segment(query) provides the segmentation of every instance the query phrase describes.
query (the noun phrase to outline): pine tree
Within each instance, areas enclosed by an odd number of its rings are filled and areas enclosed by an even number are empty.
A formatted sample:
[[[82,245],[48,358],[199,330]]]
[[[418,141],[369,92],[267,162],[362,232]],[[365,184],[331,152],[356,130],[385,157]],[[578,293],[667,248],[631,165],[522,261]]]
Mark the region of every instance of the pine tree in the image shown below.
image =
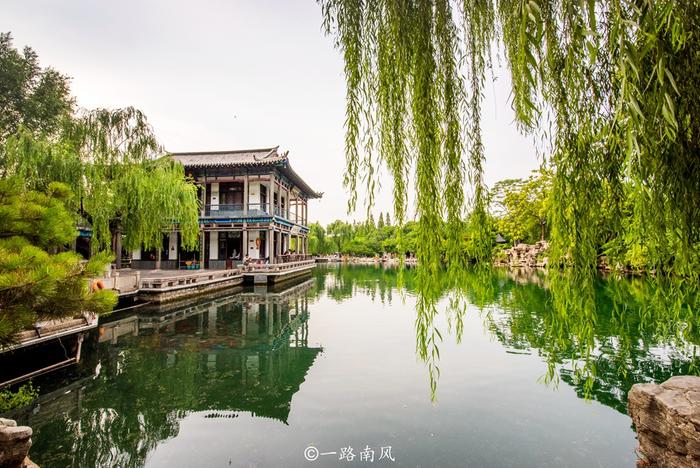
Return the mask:
[[[110,258],[105,254],[97,255],[84,264],[80,255],[73,252],[60,252],[76,235],[74,218],[66,208],[66,203],[72,196],[68,186],[52,182],[44,193],[26,190],[19,178],[0,179],[0,347],[10,344],[15,334],[38,320],[61,318],[83,311],[102,313],[110,311],[118,297],[111,291],[103,290],[93,293],[89,292],[88,280],[101,274]]]
[[[384,228],[385,225],[383,213],[381,211],[379,217],[377,224],[377,228],[380,229]]]

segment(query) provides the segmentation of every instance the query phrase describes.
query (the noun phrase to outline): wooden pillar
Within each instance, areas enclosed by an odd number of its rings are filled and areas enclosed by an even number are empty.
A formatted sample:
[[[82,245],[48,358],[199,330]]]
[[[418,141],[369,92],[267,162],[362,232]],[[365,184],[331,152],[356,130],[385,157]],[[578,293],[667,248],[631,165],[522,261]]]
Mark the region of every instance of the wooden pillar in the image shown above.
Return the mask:
[[[305,201],[302,197],[302,199],[300,199],[300,210],[299,208],[300,214],[300,224],[305,225],[306,225],[305,220],[305,207],[304,205]]]
[[[199,256],[200,270],[204,269],[205,261],[204,257],[205,249],[205,231],[202,229],[200,232],[199,252]]]
[[[279,180],[276,180],[275,185],[275,186],[277,190],[277,203],[275,215],[276,214],[280,216],[283,217],[282,208],[282,194],[281,185]]]
[[[274,188],[275,178],[274,173],[270,173],[270,181],[268,185],[269,188],[268,199],[269,210],[270,216],[274,216]]]
[[[204,217],[206,213],[206,177],[204,183],[202,183],[202,188],[200,198],[200,216]]]
[[[248,175],[247,172],[244,176],[243,197],[243,217],[247,217],[248,213],[249,197],[249,184]],[[247,249],[245,249],[246,254],[247,253]]]
[[[269,263],[274,263],[274,252],[272,251],[273,245],[272,240],[274,233],[273,229],[268,229],[266,237],[266,255],[269,259]]]
[[[285,214],[285,218],[289,220],[290,214],[290,206],[291,200],[290,195],[290,191],[287,187],[286,192],[286,197]]]
[[[249,256],[248,255],[248,234],[247,223],[245,222],[243,223],[242,240],[242,249],[241,260],[245,260],[245,257]]]
[[[295,199],[295,223],[299,224],[303,224],[300,222],[299,213],[299,208],[298,199]]]

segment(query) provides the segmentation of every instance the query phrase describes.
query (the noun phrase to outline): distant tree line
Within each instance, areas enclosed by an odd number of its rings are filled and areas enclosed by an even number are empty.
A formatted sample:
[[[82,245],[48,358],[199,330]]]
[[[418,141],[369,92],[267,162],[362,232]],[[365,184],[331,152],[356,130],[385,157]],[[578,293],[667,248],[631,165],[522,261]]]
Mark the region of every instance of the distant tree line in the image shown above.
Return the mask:
[[[356,256],[377,256],[385,253],[394,254],[415,254],[416,247],[415,222],[408,222],[401,226],[392,225],[391,219],[389,214],[380,213],[377,222],[371,214],[365,222],[349,222],[337,220],[324,227],[318,223],[312,223],[309,227],[309,248],[311,253],[316,255],[339,254],[344,254]]]
[[[482,229],[489,233],[490,247],[496,255],[499,250],[521,243],[529,244],[550,239],[553,196],[553,172],[547,168],[541,168],[532,172],[527,178],[507,179],[498,182],[487,190],[488,210]],[[400,254],[415,255],[418,249],[417,222],[410,221],[401,226],[393,225],[388,214],[380,213],[377,222],[371,214],[365,222],[348,222],[337,220],[324,227],[316,222],[310,226],[310,253],[322,255],[336,253],[358,256],[376,256],[386,254]],[[630,180],[622,185],[622,196],[625,202],[621,211],[614,208],[612,199],[605,197],[599,208],[595,245],[598,257],[605,256],[609,265],[622,267],[627,270],[651,270],[657,266],[654,259],[659,257],[659,252],[652,252],[662,246],[652,238],[640,238],[637,214],[635,210],[637,191]],[[472,254],[474,247],[474,237],[468,221],[464,219],[459,248],[460,256],[469,262],[477,260],[477,256]],[[444,263],[448,250],[447,223],[438,226],[438,248]],[[674,259],[667,257],[669,263]]]

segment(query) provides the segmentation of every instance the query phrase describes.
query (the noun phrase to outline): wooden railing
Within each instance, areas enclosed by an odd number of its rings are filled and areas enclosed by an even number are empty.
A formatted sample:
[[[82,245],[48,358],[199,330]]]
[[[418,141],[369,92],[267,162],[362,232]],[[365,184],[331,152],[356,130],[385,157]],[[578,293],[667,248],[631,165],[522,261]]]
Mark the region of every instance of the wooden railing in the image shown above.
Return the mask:
[[[289,254],[285,255],[275,256],[275,263],[286,263],[307,260],[311,259],[312,257],[311,255],[303,254]]]
[[[309,259],[283,263],[267,264],[261,264],[253,263],[244,265],[243,269],[245,272],[258,273],[269,273],[287,271],[306,266],[315,264],[315,259]]]

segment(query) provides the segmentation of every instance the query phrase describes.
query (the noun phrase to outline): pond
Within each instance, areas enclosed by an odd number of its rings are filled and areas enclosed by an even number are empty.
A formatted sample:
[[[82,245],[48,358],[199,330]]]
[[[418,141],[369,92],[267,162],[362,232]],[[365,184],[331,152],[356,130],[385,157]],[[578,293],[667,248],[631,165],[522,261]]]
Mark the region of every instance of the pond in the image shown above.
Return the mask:
[[[443,277],[427,281],[413,270],[366,266],[318,267],[311,277],[274,289],[245,289],[203,299],[108,317],[88,345],[79,368],[36,382],[44,393],[39,404],[17,416],[35,429],[31,458],[43,467],[144,466],[152,467],[235,466],[504,466],[635,466],[636,437],[626,410],[626,393],[635,382],[662,381],[674,375],[697,373],[697,297],[680,286],[641,279],[595,279],[587,286],[562,276],[503,270],[476,270],[465,273],[450,287]]]

